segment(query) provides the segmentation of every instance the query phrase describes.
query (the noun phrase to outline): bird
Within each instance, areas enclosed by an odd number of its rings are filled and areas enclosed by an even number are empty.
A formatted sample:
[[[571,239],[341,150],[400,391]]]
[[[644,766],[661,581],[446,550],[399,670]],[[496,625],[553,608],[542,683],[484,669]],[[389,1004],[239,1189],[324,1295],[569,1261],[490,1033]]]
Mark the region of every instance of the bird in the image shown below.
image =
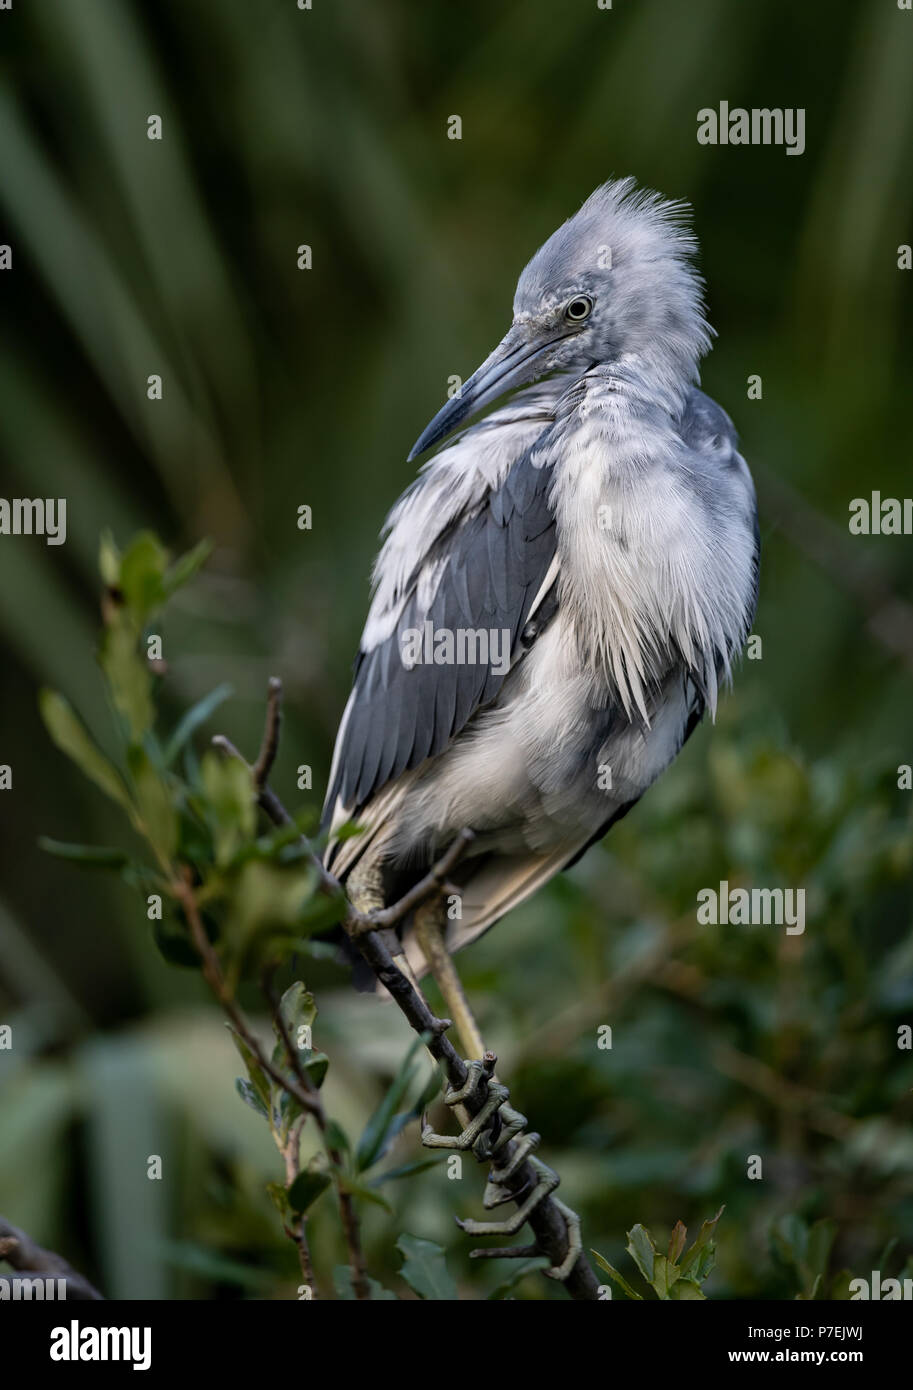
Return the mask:
[[[502,340],[425,427],[407,458],[433,452],[388,515],[373,572],[372,597],[335,746],[324,810],[325,862],[359,910],[370,914],[398,900],[463,833],[468,847],[448,876],[447,895],[425,903],[396,928],[396,961],[416,982],[431,968],[468,1055],[482,1056],[483,1041],[451,958],[603,838],[671,764],[706,713],[715,716],[718,698],[751,631],[758,596],[760,549],[755,490],[730,417],[699,386],[699,364],[712,345],[688,204],[639,187],[631,177],[606,181],[536,251],[518,278],[510,326]]]

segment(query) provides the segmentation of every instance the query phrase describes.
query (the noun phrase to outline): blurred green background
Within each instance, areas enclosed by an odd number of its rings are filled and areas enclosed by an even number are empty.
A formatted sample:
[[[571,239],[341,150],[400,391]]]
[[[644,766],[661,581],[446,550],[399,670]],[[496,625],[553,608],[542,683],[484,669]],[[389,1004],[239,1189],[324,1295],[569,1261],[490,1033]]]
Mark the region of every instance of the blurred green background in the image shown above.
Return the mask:
[[[913,1019],[911,792],[897,789],[897,765],[913,761],[913,562],[909,537],[849,538],[849,499],[910,492],[911,275],[897,269],[897,246],[913,239],[913,14],[882,4],[645,0],[441,4],[247,0],[20,0],[0,17],[0,240],[14,247],[0,322],[0,449],[4,495],[68,497],[68,545],[21,537],[0,540],[0,762],[13,765],[13,790],[0,793],[0,1021],[13,1023],[15,1048],[0,1053],[0,1212],[83,1267],[113,1297],[295,1296],[296,1264],[262,1189],[280,1170],[264,1128],[233,1092],[236,1058],[201,981],[158,958],[139,898],[40,853],[37,835],[111,844],[125,835],[103,798],[50,745],[35,708],[39,685],[65,690],[103,744],[111,735],[95,658],[98,533],[153,527],[177,550],[208,534],[217,548],[204,574],[169,613],[163,698],[172,717],[224,679],[236,692],[213,723],[249,751],[257,744],[267,675],[282,675],[288,710],[276,790],[297,807],[296,767],[310,763],[319,802],[367,600],[370,566],[384,513],[414,472],[407,449],[444,398],[449,374],[467,375],[507,328],[515,278],[534,248],[607,176],[624,174],[693,204],[717,342],[702,382],[734,417],[762,497],[761,660],[744,662],[719,717],[605,844],[459,959],[486,1035],[593,1245],[631,1277],[623,1233],[639,1220],[661,1237],[678,1218],[695,1227],[725,1202],[710,1297],[792,1297],[802,1286],[803,1224],[830,1217],[838,1226],[830,1268],[868,1275],[894,1237],[891,1272],[913,1253],[913,1063],[896,1030]],[[315,1037],[332,1058],[329,1105],[358,1131],[410,1040],[397,1012],[350,992],[342,970],[307,965],[321,1009]],[[433,1172],[395,1188],[396,1215],[365,1211],[369,1272],[400,1292],[394,1238],[402,1230],[442,1241],[469,1297],[495,1284],[505,1268],[471,1266],[451,1215],[477,1213],[482,1177],[469,1169],[459,1186]],[[695,925],[695,893],[721,881],[807,887],[807,932]],[[697,145],[696,112],[719,104],[806,108],[806,152]],[[328,1200],[311,1222],[318,1268],[342,1259]],[[146,1180],[146,1155],[164,1155],[165,1181]],[[148,374],[164,376],[164,400],[146,400]],[[396,1148],[401,1162],[419,1149],[414,1126]],[[164,140],[146,140],[149,114],[163,116]],[[533,1277],[519,1296],[561,1296]],[[763,1181],[745,1177],[750,1154],[763,1156]],[[449,115],[462,115],[463,140],[445,138]],[[750,374],[762,375],[763,400],[746,399]],[[313,269],[296,269],[301,243],[313,247]],[[612,1025],[613,1049],[597,1048],[598,1025]],[[313,530],[297,529],[300,505],[313,507]]]

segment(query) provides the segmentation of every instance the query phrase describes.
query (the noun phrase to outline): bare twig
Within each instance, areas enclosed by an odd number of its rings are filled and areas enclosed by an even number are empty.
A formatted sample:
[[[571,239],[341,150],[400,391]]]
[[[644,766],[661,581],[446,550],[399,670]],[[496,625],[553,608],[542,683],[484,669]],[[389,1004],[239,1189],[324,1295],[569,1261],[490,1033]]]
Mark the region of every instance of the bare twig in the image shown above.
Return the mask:
[[[365,960],[416,1033],[429,1033],[428,1050],[442,1064],[451,1087],[461,1089],[467,1080],[467,1066],[445,1034],[449,1021],[436,1018],[424,997],[395,965],[391,951],[396,939],[390,928],[439,890],[473,837],[464,831],[421,882],[395,904],[375,915],[361,914],[348,903],[342,884],[328,871],[305,835],[298,838],[318,876],[319,891],[347,904],[342,925]],[[537,1249],[548,1256],[554,1266],[560,1266],[569,1249],[569,1230],[557,1200],[547,1195],[527,1218],[536,1238]],[[564,1285],[572,1299],[597,1301],[599,1284],[582,1252]],[[293,825],[293,819],[266,783],[258,786],[254,775],[257,802],[275,826]],[[538,1180],[535,1172],[526,1161],[504,1183],[518,1204]],[[270,700],[264,746],[270,743],[270,728],[277,728],[275,708],[281,699],[281,684],[274,678],[270,683]],[[216,736],[212,743],[224,753],[250,765],[225,736]],[[469,1114],[477,1114],[487,1098],[484,1085],[466,1102]],[[512,1140],[499,1154],[499,1164],[507,1169],[515,1147]]]
[[[267,781],[277,753],[281,724],[281,683],[278,678],[272,677],[268,683],[267,714],[263,738],[257,760],[252,769],[254,787],[259,795]]]
[[[306,1218],[302,1216],[299,1221],[297,1227],[290,1232],[291,1238],[297,1247],[299,1256],[299,1262],[304,1282],[311,1291],[312,1301],[316,1301],[318,1296],[316,1282],[306,1232]]]
[[[6,1260],[22,1278],[51,1278],[65,1280],[67,1300],[91,1301],[102,1300],[103,1296],[84,1276],[80,1274],[61,1256],[38,1245],[23,1231],[13,1226],[0,1215],[0,1260]]]

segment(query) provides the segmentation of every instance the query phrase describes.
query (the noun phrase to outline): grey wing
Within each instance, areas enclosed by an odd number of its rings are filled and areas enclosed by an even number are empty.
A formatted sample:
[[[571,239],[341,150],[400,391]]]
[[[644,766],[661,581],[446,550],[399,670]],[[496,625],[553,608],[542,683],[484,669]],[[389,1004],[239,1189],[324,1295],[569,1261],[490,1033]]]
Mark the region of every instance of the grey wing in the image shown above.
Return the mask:
[[[373,606],[356,661],[353,689],[339,733],[325,809],[325,824],[341,809],[354,817],[381,788],[440,752],[463,730],[475,711],[495,698],[507,673],[487,663],[403,664],[403,640],[408,630],[456,633],[460,629],[507,632],[512,663],[524,653],[521,637],[532,612],[544,596],[543,586],[556,553],[555,520],[549,505],[551,468],[532,464],[528,451],[510,469],[502,481],[462,510],[422,552],[423,537],[413,537],[419,557],[395,603],[379,613]]]

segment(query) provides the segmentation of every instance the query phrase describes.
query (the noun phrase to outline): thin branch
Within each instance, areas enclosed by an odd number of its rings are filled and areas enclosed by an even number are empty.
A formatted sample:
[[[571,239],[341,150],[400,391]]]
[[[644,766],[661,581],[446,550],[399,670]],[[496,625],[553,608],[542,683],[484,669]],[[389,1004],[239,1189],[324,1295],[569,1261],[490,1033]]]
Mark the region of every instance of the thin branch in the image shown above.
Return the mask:
[[[67,1300],[91,1301],[102,1300],[103,1296],[84,1276],[79,1273],[61,1256],[38,1245],[23,1231],[13,1226],[0,1215],[0,1260],[6,1260],[22,1278],[52,1278],[65,1280]]]
[[[306,1285],[310,1288],[312,1301],[318,1297],[317,1289],[306,1231],[306,1214],[301,1214],[294,1226],[285,1226],[286,1234],[297,1248],[302,1276]],[[307,1114],[302,1114],[293,1123],[283,1153],[286,1170],[286,1188],[288,1189],[300,1173],[300,1147],[302,1131],[307,1118]]]
[[[463,832],[426,877],[394,905],[373,916],[359,913],[348,902],[342,885],[326,869],[310,842],[301,834],[299,840],[317,874],[319,891],[347,904],[342,925],[378,980],[383,984],[415,1032],[430,1034],[428,1050],[442,1064],[451,1087],[462,1089],[469,1075],[465,1063],[444,1033],[450,1022],[435,1017],[424,997],[395,965],[391,951],[398,943],[390,928],[418,905],[439,891],[448,874],[471,841],[471,832]],[[568,1253],[568,1226],[553,1196],[545,1196],[528,1217],[539,1250],[548,1256],[554,1266],[560,1265]],[[572,1299],[598,1301],[599,1284],[583,1253],[564,1284]],[[268,785],[255,786],[258,804],[275,826],[288,826],[294,821]],[[536,1172],[525,1162],[504,1182],[513,1200],[519,1203],[537,1181]],[[225,736],[216,736],[212,743],[227,755],[249,764]],[[477,1114],[486,1100],[484,1085],[469,1099],[466,1107],[471,1115]],[[499,1153],[499,1166],[507,1167],[516,1147],[513,1140]],[[271,705],[281,700],[281,684],[274,678],[270,684]],[[275,718],[268,708],[267,725]]]
[[[281,681],[275,677],[271,677],[268,684],[267,713],[263,738],[257,760],[253,767],[252,772],[255,789],[258,795],[266,784],[277,754],[281,723]]]
[[[341,1152],[327,1140],[328,1125],[320,1094],[298,1055],[298,1049],[294,1047],[272,987],[271,977],[267,976],[264,982],[265,992],[270,1003],[273,1019],[298,1082],[314,1097],[316,1107],[314,1112],[335,1176],[343,1170],[344,1162]],[[365,1300],[370,1298],[358,1220],[351,1194],[337,1181],[336,1190],[340,1206],[341,1222],[352,1274],[352,1287],[357,1299]],[[304,1223],[302,1219],[301,1228],[302,1239],[304,1234]]]
[[[205,932],[193,889],[190,869],[185,866],[184,877],[174,884],[174,890],[183,907],[189,924],[194,945],[201,958],[204,977],[220,1005],[245,1043],[254,1055],[258,1064],[275,1082],[292,1095],[305,1110],[317,1114],[320,1104],[298,1084],[292,1082],[278,1070],[266,1056],[227,988],[218,958]]]
[[[264,1072],[299,1103],[306,1112],[312,1114],[325,1140],[328,1126],[320,1095],[293,1048],[278,1005],[273,1003],[273,1015],[295,1075],[294,1079],[284,1074],[268,1059],[226,985],[218,957],[205,931],[193,887],[191,870],[185,866],[183,877],[173,887],[183,905],[194,944],[201,959],[204,977],[220,1005]],[[351,1263],[353,1291],[357,1299],[366,1300],[371,1296],[366,1277],[357,1219],[350,1194],[336,1181],[344,1236]],[[326,1145],[335,1177],[342,1171],[343,1157],[337,1148]]]
[[[311,1291],[312,1302],[317,1300],[317,1287],[306,1232],[306,1217],[302,1216],[299,1221],[297,1229],[291,1230],[290,1235],[298,1250],[300,1267],[304,1282]]]

